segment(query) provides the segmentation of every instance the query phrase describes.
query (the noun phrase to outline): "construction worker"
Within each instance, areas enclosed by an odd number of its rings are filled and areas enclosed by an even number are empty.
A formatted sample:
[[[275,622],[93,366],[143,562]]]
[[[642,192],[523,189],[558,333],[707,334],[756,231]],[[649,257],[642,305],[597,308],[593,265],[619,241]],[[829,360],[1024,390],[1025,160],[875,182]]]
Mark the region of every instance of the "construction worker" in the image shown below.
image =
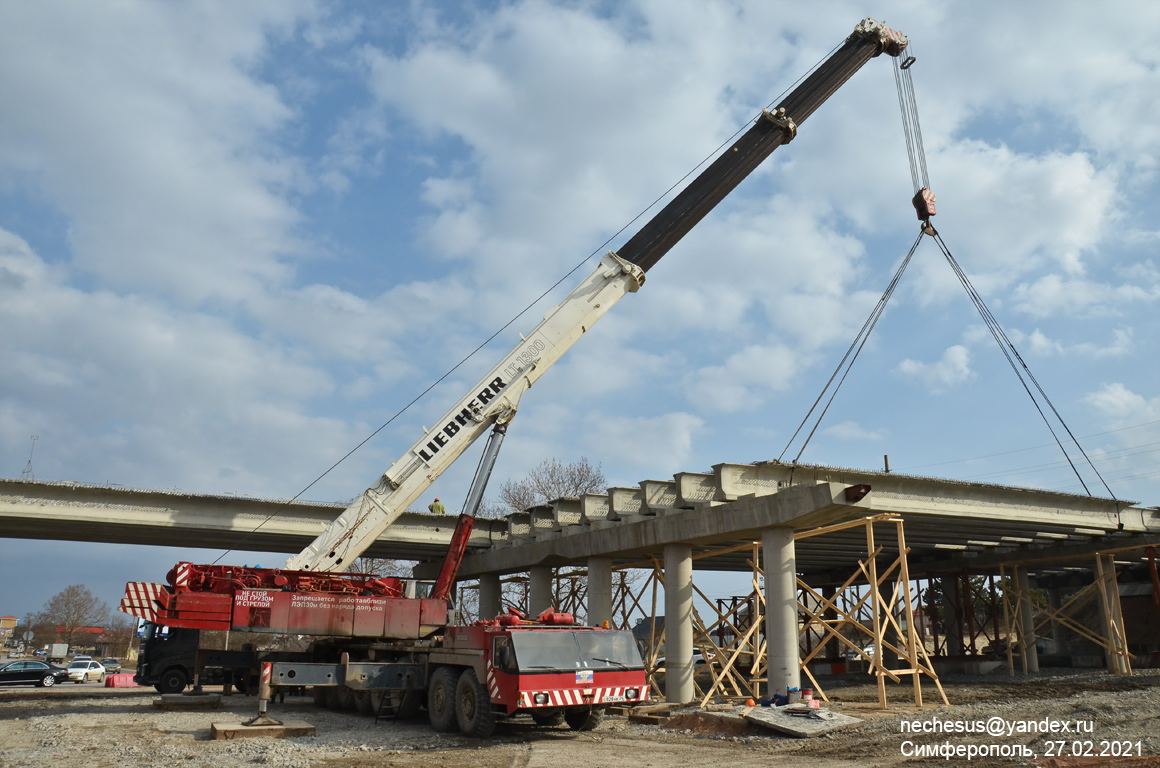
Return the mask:
[[[446,510],[444,505],[439,498],[435,498],[433,503],[429,505],[428,509],[432,513],[441,515],[445,514]]]

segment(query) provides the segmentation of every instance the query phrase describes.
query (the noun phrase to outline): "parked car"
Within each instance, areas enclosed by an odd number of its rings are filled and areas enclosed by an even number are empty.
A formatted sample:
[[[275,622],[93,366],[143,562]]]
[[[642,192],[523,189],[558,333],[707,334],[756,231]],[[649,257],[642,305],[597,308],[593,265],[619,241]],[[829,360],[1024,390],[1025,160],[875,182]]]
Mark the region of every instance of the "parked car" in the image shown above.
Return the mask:
[[[44,657],[47,655],[47,651],[44,649],[38,649],[34,651],[34,657]]]
[[[114,658],[105,658],[100,660],[101,665],[105,668],[107,674],[116,674],[121,672],[122,666],[118,660]]]
[[[91,660],[75,660],[68,665],[67,672],[68,678],[74,682],[79,684],[94,679],[99,681],[104,679],[105,669],[101,663]]]
[[[48,664],[41,661],[29,660],[27,661],[13,661],[0,665],[0,685],[27,684],[32,684],[43,687],[50,687],[58,683],[63,683],[69,679],[69,673],[66,669]]]

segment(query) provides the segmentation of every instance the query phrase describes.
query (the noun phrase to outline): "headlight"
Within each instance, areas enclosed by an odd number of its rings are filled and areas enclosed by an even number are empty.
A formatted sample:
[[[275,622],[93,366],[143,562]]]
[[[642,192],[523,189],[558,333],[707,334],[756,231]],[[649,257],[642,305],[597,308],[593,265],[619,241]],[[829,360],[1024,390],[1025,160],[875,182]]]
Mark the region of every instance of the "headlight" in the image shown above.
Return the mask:
[[[547,704],[549,700],[548,694],[544,693],[538,693],[534,695],[534,703],[538,705]]]
[[[626,699],[634,699],[638,698],[639,694],[639,690],[635,688],[628,688],[625,692]]]

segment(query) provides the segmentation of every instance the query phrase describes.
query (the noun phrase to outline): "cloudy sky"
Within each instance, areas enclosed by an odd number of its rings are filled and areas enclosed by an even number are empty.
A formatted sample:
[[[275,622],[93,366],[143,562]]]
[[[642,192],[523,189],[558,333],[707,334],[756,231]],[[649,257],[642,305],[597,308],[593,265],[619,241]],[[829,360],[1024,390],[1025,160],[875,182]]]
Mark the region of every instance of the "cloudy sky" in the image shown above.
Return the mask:
[[[160,2],[0,2],[0,475],[19,478],[35,442],[35,478],[290,498],[615,233],[841,41],[868,12],[912,37],[915,83],[940,232],[1119,498],[1160,504],[1160,182],[1160,3],[693,2],[559,3]],[[615,485],[778,456],[918,232],[892,69],[886,58],[872,60],[680,245],[525,397],[495,472],[498,480],[518,477],[546,457],[593,460]],[[925,242],[802,461],[879,469],[886,453],[895,471],[1075,491],[1081,487],[932,242]],[[86,583],[114,604],[126,579],[159,579],[177,558],[216,558],[204,552],[0,539],[1,613],[24,614],[70,583]],[[306,494],[308,499],[345,500],[359,493],[570,287],[569,281]],[[473,450],[430,491],[459,505],[476,460]]]

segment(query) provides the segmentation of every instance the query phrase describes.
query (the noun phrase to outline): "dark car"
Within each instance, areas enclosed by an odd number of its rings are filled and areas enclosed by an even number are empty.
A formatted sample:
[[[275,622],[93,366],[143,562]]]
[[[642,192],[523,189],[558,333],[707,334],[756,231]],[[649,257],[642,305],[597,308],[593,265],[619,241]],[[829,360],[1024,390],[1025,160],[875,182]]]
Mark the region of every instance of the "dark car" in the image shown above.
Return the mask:
[[[114,658],[104,658],[99,661],[108,674],[115,674],[121,672],[122,667],[119,661]]]
[[[25,661],[15,661],[0,665],[0,685],[32,684],[43,687],[53,686],[58,683],[67,682],[70,676],[66,669],[51,665],[45,662],[33,660]]]

